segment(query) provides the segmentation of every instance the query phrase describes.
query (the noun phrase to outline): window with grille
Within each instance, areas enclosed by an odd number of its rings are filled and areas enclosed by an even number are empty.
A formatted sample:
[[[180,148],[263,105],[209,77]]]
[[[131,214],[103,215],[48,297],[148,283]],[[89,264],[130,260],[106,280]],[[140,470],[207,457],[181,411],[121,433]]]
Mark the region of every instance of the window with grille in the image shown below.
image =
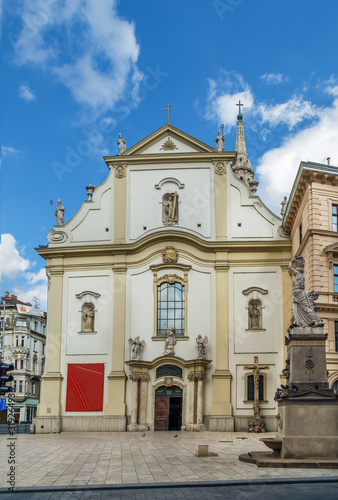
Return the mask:
[[[180,283],[176,282],[172,284],[166,282],[157,287],[157,335],[164,336],[167,329],[174,325],[176,336],[184,336],[185,326],[185,286]]]
[[[252,375],[248,375],[247,380],[247,401],[254,401],[254,376]],[[263,401],[264,399],[264,378],[261,374],[259,380],[259,401]]]

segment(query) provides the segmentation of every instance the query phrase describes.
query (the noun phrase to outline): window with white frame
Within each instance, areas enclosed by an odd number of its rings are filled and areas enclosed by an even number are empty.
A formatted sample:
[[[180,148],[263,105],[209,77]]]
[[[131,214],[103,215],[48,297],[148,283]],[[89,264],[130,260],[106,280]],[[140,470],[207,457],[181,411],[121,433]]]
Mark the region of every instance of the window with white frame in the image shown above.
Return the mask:
[[[184,336],[185,328],[185,286],[178,282],[171,283],[165,282],[157,287],[157,335],[164,336],[167,329],[174,325],[176,336]]]

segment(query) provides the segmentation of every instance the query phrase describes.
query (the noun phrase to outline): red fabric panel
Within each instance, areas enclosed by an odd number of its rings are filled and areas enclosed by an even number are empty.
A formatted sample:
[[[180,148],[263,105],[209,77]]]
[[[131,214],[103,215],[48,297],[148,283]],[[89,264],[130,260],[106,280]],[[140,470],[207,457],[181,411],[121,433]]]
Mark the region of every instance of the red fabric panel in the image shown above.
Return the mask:
[[[67,390],[66,403],[66,411],[77,411],[81,412],[98,411],[102,411],[103,407],[103,396],[104,374],[104,364],[68,364]]]

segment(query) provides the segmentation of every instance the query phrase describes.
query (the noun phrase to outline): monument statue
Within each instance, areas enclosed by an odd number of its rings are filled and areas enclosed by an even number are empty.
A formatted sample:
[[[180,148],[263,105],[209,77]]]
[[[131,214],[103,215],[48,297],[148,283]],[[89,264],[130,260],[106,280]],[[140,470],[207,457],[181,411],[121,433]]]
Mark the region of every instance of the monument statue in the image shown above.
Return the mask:
[[[124,139],[123,140],[122,135],[123,134],[119,133],[119,138],[117,142],[119,150],[119,155],[120,155],[126,151],[126,143]]]
[[[220,130],[218,130],[218,135],[215,140],[218,151],[224,151],[225,145],[225,143],[224,136],[222,135]]]
[[[206,336],[205,335],[204,340],[201,335],[198,335],[197,339],[196,337],[196,343],[197,343],[196,347],[198,351],[198,359],[206,359],[206,346],[208,343],[208,337]]]
[[[57,225],[63,225],[65,224],[64,217],[65,208],[61,205],[61,201],[62,200],[58,199],[58,205],[55,211],[56,221],[57,219]]]
[[[259,389],[259,381],[261,376],[260,369],[269,369],[269,365],[259,364],[257,356],[254,356],[254,364],[244,366],[244,370],[253,370],[254,392],[253,411],[254,415],[253,418],[249,419],[248,432],[266,432],[266,427],[264,422],[260,414]]]
[[[261,313],[257,306],[258,305],[254,303],[249,305],[250,329],[259,329],[260,327],[260,317]]]
[[[323,321],[316,313],[313,304],[313,300],[311,301],[305,291],[305,279],[303,275],[304,271],[304,258],[295,256],[290,262],[289,267],[290,272],[294,275],[293,288],[293,293],[292,297],[293,301],[293,312],[296,325],[300,327],[305,327],[309,326],[316,327],[323,327]]]
[[[85,326],[84,331],[87,332],[92,332],[94,331],[93,327],[94,319],[94,309],[92,305],[84,312],[83,318],[84,317],[85,322]]]
[[[131,339],[130,338],[128,342],[131,349],[131,358],[134,360],[140,360],[141,351],[144,347],[145,345],[145,341],[143,340],[141,341],[139,336],[138,336],[134,339],[136,340]]]
[[[174,356],[175,355],[175,351],[174,347],[176,344],[175,332],[175,328],[173,326],[169,326],[171,327],[166,331],[166,337],[164,351],[164,355],[170,355]]]

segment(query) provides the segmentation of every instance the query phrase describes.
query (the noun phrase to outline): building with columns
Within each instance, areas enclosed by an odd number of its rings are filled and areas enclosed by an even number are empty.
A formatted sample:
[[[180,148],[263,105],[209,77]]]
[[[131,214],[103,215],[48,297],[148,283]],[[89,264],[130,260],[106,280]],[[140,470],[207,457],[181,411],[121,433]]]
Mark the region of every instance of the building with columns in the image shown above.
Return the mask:
[[[338,167],[330,165],[328,157],[328,164],[321,164],[310,162],[301,162],[296,177],[290,196],[283,219],[283,227],[292,237],[292,255],[303,255],[305,261],[304,274],[307,292],[316,290],[319,294],[317,301],[317,314],[324,320],[324,331],[328,333],[328,338],[326,344],[326,353],[328,376],[328,380],[330,387],[338,391],[338,232]]]
[[[254,375],[258,373],[261,414],[269,430],[276,429],[274,394],[284,367],[282,353],[285,332],[290,323],[292,284],[287,268],[292,255],[290,237],[282,231],[280,218],[273,214],[256,194],[257,184],[246,151],[242,115],[238,114],[236,151],[224,151],[224,138],[218,136],[215,149],[168,123],[128,149],[123,139],[119,139],[120,155],[104,157],[109,172],[106,180],[98,187],[87,185],[88,197],[72,219],[64,223],[62,213],[58,213],[58,223],[48,234],[48,245],[37,250],[45,258],[48,278],[48,339],[46,372],[43,377],[42,398],[35,421],[36,433],[78,430],[113,431],[177,430],[196,431],[207,428],[214,431],[247,430],[249,420],[253,415]]]

